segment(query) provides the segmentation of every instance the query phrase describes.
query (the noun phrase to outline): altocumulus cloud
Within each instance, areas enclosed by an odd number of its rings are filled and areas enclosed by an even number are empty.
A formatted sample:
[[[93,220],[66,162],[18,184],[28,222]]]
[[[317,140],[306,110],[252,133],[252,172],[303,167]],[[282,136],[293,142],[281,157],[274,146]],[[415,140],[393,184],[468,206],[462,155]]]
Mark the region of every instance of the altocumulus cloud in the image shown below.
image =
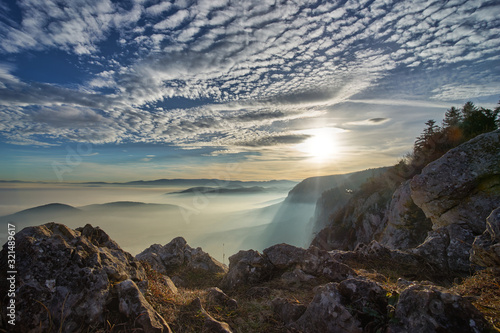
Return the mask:
[[[498,65],[500,50],[500,7],[496,1],[393,1],[389,0],[332,2],[282,1],[134,1],[84,0],[80,1],[20,0],[2,6],[0,17],[0,104],[1,132],[8,142],[23,144],[51,144],[55,139],[97,142],[168,142],[185,148],[201,146],[267,146],[298,143],[307,138],[291,134],[286,121],[311,117],[323,112],[326,107],[351,100],[362,100],[388,82],[398,87],[397,72],[418,73],[432,78],[434,72],[445,73],[460,70],[459,81],[442,86],[429,79],[423,93],[412,96],[412,91],[398,91],[401,95],[413,98],[420,96],[441,101],[461,99],[453,91],[472,97],[493,95],[500,87],[499,77],[491,74],[491,65]],[[76,67],[85,69],[85,78],[70,84],[54,84],[43,80],[33,81],[15,73],[22,64],[14,60],[17,54],[58,51],[77,58]],[[367,120],[367,124],[381,124],[387,120],[381,117]],[[378,98],[389,100],[392,95],[387,94]],[[474,75],[466,71],[468,67],[473,68]],[[485,79],[489,89],[483,89]]]

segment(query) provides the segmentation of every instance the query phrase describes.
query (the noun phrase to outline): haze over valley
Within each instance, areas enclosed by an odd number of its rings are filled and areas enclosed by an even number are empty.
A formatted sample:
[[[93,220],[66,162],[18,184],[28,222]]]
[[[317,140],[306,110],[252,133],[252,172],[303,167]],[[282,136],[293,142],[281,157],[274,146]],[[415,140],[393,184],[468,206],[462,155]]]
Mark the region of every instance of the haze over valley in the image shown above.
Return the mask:
[[[25,226],[42,224],[46,222],[55,221],[76,228],[88,223],[103,228],[125,249],[135,255],[153,243],[165,244],[177,236],[183,236],[191,243],[202,247],[222,262],[223,250],[226,254],[232,254],[240,250],[245,237],[231,237],[246,229],[248,237],[255,230],[271,222],[278,205],[286,196],[292,182],[282,182],[281,186],[272,186],[268,190],[262,185],[256,193],[255,186],[230,188],[223,188],[230,193],[200,192],[193,188],[171,187],[144,185],[139,186],[56,184],[33,184],[3,183],[0,189],[0,197],[2,204],[0,208],[0,223],[4,226],[6,222],[14,223],[20,231]],[[244,188],[249,188],[249,194],[245,193]],[[187,193],[177,193],[187,190]]]

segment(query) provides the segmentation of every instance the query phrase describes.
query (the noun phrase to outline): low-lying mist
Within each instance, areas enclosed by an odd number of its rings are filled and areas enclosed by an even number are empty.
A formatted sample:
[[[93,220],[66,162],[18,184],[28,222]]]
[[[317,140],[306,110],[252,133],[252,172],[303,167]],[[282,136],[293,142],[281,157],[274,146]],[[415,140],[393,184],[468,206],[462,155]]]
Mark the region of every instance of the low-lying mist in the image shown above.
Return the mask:
[[[234,193],[205,193],[198,191],[179,193],[186,188],[143,186],[98,186],[53,184],[19,184],[0,187],[0,224],[13,223],[18,231],[27,226],[40,225],[51,221],[65,224],[72,228],[81,227],[88,223],[102,228],[125,250],[135,255],[155,243],[164,245],[180,235],[185,238],[190,246],[202,248],[218,260],[227,264],[229,256],[243,249],[263,249],[267,240],[262,236],[280,208],[280,204],[286,197],[288,190],[272,188],[267,191],[251,191],[247,194],[241,191]],[[0,242],[5,243],[7,236],[0,231]],[[49,205],[57,202],[62,205]]]

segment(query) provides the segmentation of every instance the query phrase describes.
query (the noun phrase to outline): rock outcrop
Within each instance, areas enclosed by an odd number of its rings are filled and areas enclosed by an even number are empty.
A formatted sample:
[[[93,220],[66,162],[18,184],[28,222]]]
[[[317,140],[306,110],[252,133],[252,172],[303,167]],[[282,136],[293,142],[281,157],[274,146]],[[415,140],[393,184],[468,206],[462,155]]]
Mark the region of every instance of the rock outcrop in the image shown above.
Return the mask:
[[[200,248],[193,248],[188,245],[185,239],[181,237],[177,237],[164,246],[157,244],[152,245],[136,256],[137,260],[145,261],[149,263],[153,269],[163,274],[169,274],[181,267],[186,267],[189,269],[195,269],[204,270],[213,273],[223,273],[227,272],[227,267],[213,258],[207,253]]]
[[[330,283],[321,287],[307,307],[303,315],[296,321],[290,324],[291,327],[301,332],[332,332],[359,333],[363,332],[361,322],[350,313],[343,301],[342,296],[337,287],[337,283]]]
[[[484,317],[470,302],[458,295],[445,291],[440,287],[418,284],[409,287],[401,293],[396,308],[395,317],[400,324],[393,324],[391,328],[391,332],[399,333],[408,332],[422,333],[431,332],[486,332],[490,327]]]
[[[168,325],[165,321],[153,308],[146,300],[133,280],[128,279],[116,285],[116,289],[118,297],[118,308],[120,313],[133,320],[145,332],[170,332]]]
[[[449,151],[440,158],[426,166],[419,175],[415,176],[411,182],[412,197],[414,201],[432,221],[434,230],[453,224],[463,225],[471,229],[476,234],[484,233],[486,217],[498,206],[500,199],[500,129],[492,132],[480,135],[473,139]]]
[[[414,201],[431,220],[433,230],[423,244],[416,248],[414,252],[423,256],[430,261],[439,262],[439,266],[457,272],[469,272],[471,269],[469,257],[474,237],[483,233],[486,228],[486,219],[497,206],[500,201],[500,130],[481,135],[449,151],[439,159],[429,164],[423,169],[421,174],[414,177],[411,182],[411,195]]]
[[[267,257],[254,250],[250,250],[246,251],[240,251],[229,258],[229,270],[221,283],[221,288],[224,290],[231,290],[238,286],[245,285],[252,285],[269,280],[272,276],[274,267]]]
[[[395,333],[412,332],[420,333],[435,332],[487,332],[491,327],[480,312],[467,299],[431,284],[421,283],[409,283],[400,294],[386,290],[383,286],[371,280],[361,277],[354,277],[338,283],[328,283],[317,288],[313,300],[307,305],[293,303],[285,299],[277,299],[273,301],[273,310],[291,332],[391,332]]]
[[[415,248],[409,251],[423,258],[428,262],[444,272],[457,273],[468,273],[472,270],[471,263],[469,259],[471,246],[474,240],[475,234],[468,228],[453,224],[434,231],[429,232],[428,236],[422,244]]]
[[[481,235],[476,237],[472,246],[472,252],[470,258],[471,262],[480,266],[490,268],[497,273],[500,273],[500,207],[499,207],[493,211],[487,219],[486,231]]]
[[[212,317],[205,309],[202,305],[200,298],[195,298],[191,303],[186,306],[186,310],[192,314],[192,317],[202,321],[198,326],[201,326],[201,331],[196,331],[203,333],[233,333],[230,327],[227,323],[219,321]],[[194,331],[195,328],[190,328],[192,329],[188,331]]]
[[[422,243],[425,239],[428,233],[432,228],[432,223],[425,215],[423,211],[414,203],[411,194],[410,181],[406,181],[397,188],[393,195],[382,224],[386,226],[381,234],[379,242],[392,249],[407,249],[415,247]]]
[[[90,225],[73,230],[61,224],[49,223],[41,226],[25,228],[16,235],[17,267],[16,312],[16,325],[11,327],[13,331],[26,333],[43,331],[80,332],[87,332],[89,327],[97,327],[109,320],[120,324],[133,323],[144,332],[170,332],[169,327],[163,318],[147,303],[139,289],[145,290],[147,286],[146,274],[141,264],[128,253],[124,251],[101,229]],[[5,245],[0,260],[0,269],[3,275],[7,270],[7,249]],[[4,292],[6,278],[2,275],[1,288]],[[2,307],[2,317],[5,318],[5,307]]]
[[[309,281],[317,277],[322,277],[332,281],[341,281],[349,277],[357,275],[353,269],[338,261],[328,252],[312,246],[308,249],[299,248],[286,244],[278,244],[264,250],[262,254],[255,250],[241,251],[229,258],[230,263],[228,273],[221,282],[221,288],[224,290],[231,290],[244,285],[254,285],[268,281],[276,277],[280,277],[285,281],[293,283],[300,283]]]
[[[216,287],[212,287],[207,290],[207,299],[208,303],[213,305],[225,307],[231,310],[235,310],[238,308],[238,304],[236,300],[231,298],[223,292],[223,291]]]

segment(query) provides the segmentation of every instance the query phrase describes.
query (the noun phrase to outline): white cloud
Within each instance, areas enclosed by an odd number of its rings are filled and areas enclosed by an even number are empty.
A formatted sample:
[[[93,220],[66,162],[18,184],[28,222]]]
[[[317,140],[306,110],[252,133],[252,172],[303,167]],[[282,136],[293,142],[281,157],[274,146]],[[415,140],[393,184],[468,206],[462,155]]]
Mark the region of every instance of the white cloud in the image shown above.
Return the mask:
[[[157,142],[170,142],[187,147],[213,145],[222,147],[232,145],[241,134],[249,140],[283,134],[285,130],[274,130],[275,122],[307,117],[324,107],[350,100],[363,103],[429,107],[446,107],[446,101],[463,96],[490,96],[499,85],[478,84],[479,77],[470,82],[444,85],[429,80],[426,95],[408,91],[408,99],[385,95],[375,99],[362,97],[400,71],[434,70],[495,59],[500,52],[499,25],[493,18],[500,6],[483,6],[486,1],[440,3],[429,1],[326,2],[315,8],[304,2],[218,1],[189,1],[161,2],[143,7],[151,2],[136,2],[129,7],[107,0],[66,1],[64,6],[58,6],[55,0],[27,0],[22,2],[23,20],[17,25],[0,22],[0,50],[4,53],[58,49],[79,55],[82,62],[91,57],[99,69],[83,87],[73,88],[34,82],[30,84],[14,77],[12,65],[0,64],[0,113],[15,120],[0,129],[13,138],[29,140],[43,136],[73,140]],[[119,32],[116,52],[110,56],[100,53],[99,45],[115,31]],[[177,109],[176,99],[184,99],[194,104],[206,99],[206,106]],[[265,114],[277,111],[284,115],[278,120]],[[435,102],[419,101],[419,96],[434,98]],[[261,108],[261,117],[251,114]],[[246,119],[240,115],[251,112]]]
[[[170,2],[164,1],[146,8],[146,11],[148,14],[156,16],[161,14],[164,12],[169,10],[172,6]]]
[[[498,96],[500,92],[500,80],[495,82],[490,82],[487,84],[448,84],[441,87],[433,90],[434,95],[430,98],[437,100],[453,101],[462,100],[468,100],[480,97],[487,96]]]
[[[177,27],[183,23],[189,16],[189,11],[185,10],[180,10],[170,16],[166,19],[154,25],[154,28],[157,30],[173,29]]]

